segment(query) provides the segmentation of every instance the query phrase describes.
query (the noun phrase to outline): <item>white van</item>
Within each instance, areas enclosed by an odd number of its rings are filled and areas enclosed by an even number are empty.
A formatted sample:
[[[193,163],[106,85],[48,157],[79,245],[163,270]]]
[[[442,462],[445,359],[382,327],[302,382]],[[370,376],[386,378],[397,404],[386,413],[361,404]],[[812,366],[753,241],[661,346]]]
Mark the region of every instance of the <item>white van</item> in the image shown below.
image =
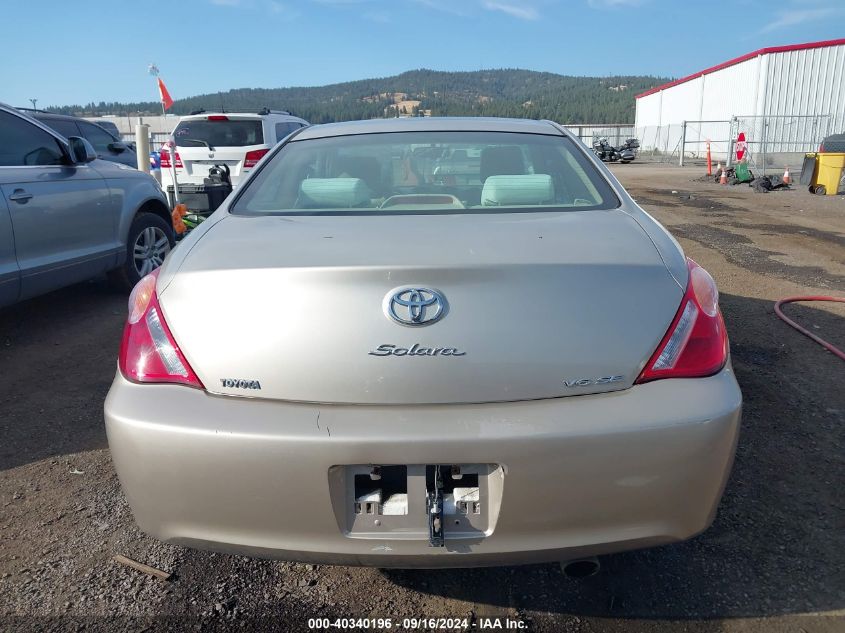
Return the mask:
[[[205,182],[213,166],[228,167],[231,184],[235,188],[240,181],[274,145],[298,129],[310,125],[306,120],[291,115],[287,112],[265,110],[255,113],[238,113],[197,111],[181,118],[173,132],[176,145],[175,166],[180,202],[186,203],[191,212],[204,213],[209,212]],[[168,152],[162,151],[161,157],[162,187],[173,202],[173,182],[171,172],[171,159]]]

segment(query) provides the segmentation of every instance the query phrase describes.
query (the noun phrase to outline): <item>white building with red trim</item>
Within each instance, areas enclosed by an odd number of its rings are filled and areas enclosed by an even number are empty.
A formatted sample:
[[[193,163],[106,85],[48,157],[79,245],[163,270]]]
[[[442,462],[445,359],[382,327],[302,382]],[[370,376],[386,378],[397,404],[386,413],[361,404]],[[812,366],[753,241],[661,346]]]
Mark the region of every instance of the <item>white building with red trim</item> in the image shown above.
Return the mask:
[[[706,141],[710,139],[714,154],[725,157],[738,133],[745,131],[753,161],[771,164],[771,156],[778,153],[812,151],[826,134],[845,132],[845,38],[802,44],[764,48],[646,91],[636,96],[636,133],[645,149],[655,149],[671,154],[703,155]]]

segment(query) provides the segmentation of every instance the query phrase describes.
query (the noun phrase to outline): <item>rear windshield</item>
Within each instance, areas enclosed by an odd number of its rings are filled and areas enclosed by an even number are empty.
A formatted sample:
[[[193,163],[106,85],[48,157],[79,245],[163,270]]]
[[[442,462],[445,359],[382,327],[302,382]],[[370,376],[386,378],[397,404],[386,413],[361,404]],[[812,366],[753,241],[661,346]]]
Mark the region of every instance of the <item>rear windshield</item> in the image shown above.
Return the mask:
[[[231,211],[244,214],[425,213],[487,213],[502,210],[536,210],[540,208],[589,209],[615,208],[619,204],[608,184],[570,139],[565,137],[518,133],[488,132],[404,132],[336,137],[289,142],[244,189]]]
[[[178,147],[235,147],[255,145],[259,145],[264,143],[261,120],[187,120],[179,123],[173,133]]]

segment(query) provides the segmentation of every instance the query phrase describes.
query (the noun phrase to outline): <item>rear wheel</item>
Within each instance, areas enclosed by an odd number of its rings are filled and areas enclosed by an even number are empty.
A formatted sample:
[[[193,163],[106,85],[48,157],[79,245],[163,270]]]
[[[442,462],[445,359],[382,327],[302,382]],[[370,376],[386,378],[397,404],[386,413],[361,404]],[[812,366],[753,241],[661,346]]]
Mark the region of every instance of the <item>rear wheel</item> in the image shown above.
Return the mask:
[[[142,212],[137,215],[133,221],[128,235],[126,260],[122,266],[109,274],[113,281],[122,288],[129,290],[142,278],[160,266],[174,245],[173,232],[171,226],[160,217],[152,213]]]

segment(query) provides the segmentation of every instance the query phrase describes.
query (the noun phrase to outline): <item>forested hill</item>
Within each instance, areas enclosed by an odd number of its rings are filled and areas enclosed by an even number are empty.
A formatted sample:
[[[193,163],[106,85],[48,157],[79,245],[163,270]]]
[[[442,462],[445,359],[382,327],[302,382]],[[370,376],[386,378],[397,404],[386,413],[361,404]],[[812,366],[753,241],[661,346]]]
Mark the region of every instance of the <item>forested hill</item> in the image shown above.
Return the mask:
[[[406,72],[396,76],[361,80],[317,87],[265,88],[237,89],[176,100],[170,112],[184,115],[194,110],[257,111],[264,107],[287,110],[314,123],[422,113],[438,116],[502,116],[551,119],[565,124],[606,122],[625,123],[634,121],[634,95],[668,80],[664,78],[645,76],[580,77],[514,69],[505,69],[464,72],[443,72],[422,69]],[[127,103],[102,103],[49,108],[63,113],[133,115],[139,112],[154,114],[161,111],[157,102]],[[171,94],[178,94],[178,85],[169,85]]]

